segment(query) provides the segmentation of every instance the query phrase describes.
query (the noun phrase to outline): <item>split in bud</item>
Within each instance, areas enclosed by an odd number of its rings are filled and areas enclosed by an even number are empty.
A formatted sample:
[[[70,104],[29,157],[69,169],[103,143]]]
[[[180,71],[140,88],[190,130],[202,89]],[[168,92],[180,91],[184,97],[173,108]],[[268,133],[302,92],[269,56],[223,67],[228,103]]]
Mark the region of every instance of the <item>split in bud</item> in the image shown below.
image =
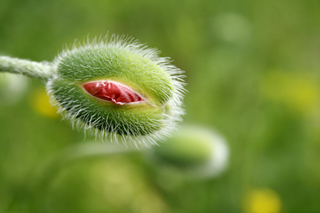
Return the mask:
[[[117,82],[107,81],[95,81],[93,82],[89,82],[83,85],[83,88],[91,95],[95,97],[106,101],[110,101],[115,104],[120,105],[136,103],[143,102],[145,101],[141,96],[136,93],[130,88],[122,84]]]

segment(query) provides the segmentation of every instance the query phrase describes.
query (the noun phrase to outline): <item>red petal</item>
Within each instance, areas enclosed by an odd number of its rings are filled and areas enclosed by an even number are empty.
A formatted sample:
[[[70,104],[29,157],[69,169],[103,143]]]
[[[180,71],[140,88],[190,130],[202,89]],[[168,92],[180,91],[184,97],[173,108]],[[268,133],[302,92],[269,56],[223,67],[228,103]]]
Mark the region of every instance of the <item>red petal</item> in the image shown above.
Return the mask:
[[[103,86],[102,82],[92,82],[88,83],[83,86],[88,93],[92,95],[94,95],[101,91],[103,87]]]
[[[144,101],[145,100],[138,95],[131,89],[121,84],[116,82],[106,81],[105,82],[101,81],[96,81],[94,82],[90,82],[83,85],[84,89],[90,94],[95,97],[108,101],[110,101],[118,105],[122,105],[128,103],[132,103]]]

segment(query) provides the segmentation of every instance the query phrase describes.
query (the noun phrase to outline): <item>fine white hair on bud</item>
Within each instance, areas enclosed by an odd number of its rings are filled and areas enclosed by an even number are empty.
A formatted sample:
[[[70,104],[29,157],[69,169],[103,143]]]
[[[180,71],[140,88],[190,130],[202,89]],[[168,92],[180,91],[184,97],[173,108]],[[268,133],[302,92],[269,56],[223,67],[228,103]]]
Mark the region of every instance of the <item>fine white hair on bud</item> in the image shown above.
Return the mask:
[[[184,92],[183,71],[172,65],[167,57],[159,57],[157,49],[150,49],[134,40],[123,36],[113,36],[109,38],[88,40],[83,44],[77,43],[70,49],[65,50],[55,58],[52,64],[52,77],[48,78],[46,86],[52,104],[56,106],[65,119],[70,121],[76,128],[93,133],[97,137],[127,144],[148,146],[162,140],[166,136],[175,128],[176,122],[181,120],[181,116],[184,112],[181,107]]]

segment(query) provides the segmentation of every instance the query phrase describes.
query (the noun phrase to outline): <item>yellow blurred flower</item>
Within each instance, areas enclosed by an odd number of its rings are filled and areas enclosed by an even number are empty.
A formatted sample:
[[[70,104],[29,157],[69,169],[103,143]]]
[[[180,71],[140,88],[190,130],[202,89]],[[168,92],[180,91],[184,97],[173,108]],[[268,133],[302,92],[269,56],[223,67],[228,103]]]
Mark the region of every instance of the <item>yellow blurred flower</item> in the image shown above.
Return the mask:
[[[59,116],[59,115],[56,108],[50,104],[49,98],[47,95],[46,91],[43,89],[38,89],[34,91],[33,90],[32,96],[30,102],[31,107],[38,113],[42,115],[43,116],[51,118],[58,118]]]
[[[281,201],[279,196],[276,192],[271,189],[267,188],[264,188],[260,189],[255,189],[249,192],[245,197],[243,201],[243,211],[246,213],[279,213],[281,208]]]
[[[301,112],[305,114],[311,114],[315,113],[318,109],[320,104],[320,89],[316,80],[311,76],[307,74],[301,74],[293,73],[278,71],[271,71],[266,75],[261,83],[261,91],[264,96],[275,101],[281,102],[293,110]]]

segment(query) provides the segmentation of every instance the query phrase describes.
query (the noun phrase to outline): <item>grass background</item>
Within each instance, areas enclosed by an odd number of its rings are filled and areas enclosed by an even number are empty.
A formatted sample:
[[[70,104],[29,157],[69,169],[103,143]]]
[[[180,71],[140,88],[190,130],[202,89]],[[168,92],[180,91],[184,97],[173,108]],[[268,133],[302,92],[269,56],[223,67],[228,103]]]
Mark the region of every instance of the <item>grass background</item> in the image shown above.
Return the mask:
[[[170,56],[178,67],[186,71],[187,93],[184,101],[186,112],[184,122],[206,126],[216,130],[227,139],[231,154],[228,170],[217,178],[194,181],[185,181],[169,174],[158,174],[146,161],[140,153],[123,155],[107,158],[94,158],[67,166],[52,178],[52,182],[44,189],[33,188],[31,183],[39,166],[51,156],[77,144],[83,143],[84,133],[72,130],[71,126],[57,117],[43,114],[35,104],[34,96],[44,90],[44,84],[35,80],[29,80],[29,86],[20,101],[13,105],[0,104],[0,211],[75,212],[215,212],[223,213],[248,212],[242,205],[247,193],[253,190],[265,188],[272,189],[278,196],[281,202],[281,212],[308,213],[320,212],[320,92],[320,2],[316,0],[222,1],[200,0],[196,1],[160,0],[153,1],[79,0],[64,1],[60,0],[0,0],[0,54],[40,61],[51,61],[63,48],[63,44],[72,44],[76,38],[81,41],[89,37],[115,33],[129,35],[152,47],[156,47],[162,51],[161,56]]]

